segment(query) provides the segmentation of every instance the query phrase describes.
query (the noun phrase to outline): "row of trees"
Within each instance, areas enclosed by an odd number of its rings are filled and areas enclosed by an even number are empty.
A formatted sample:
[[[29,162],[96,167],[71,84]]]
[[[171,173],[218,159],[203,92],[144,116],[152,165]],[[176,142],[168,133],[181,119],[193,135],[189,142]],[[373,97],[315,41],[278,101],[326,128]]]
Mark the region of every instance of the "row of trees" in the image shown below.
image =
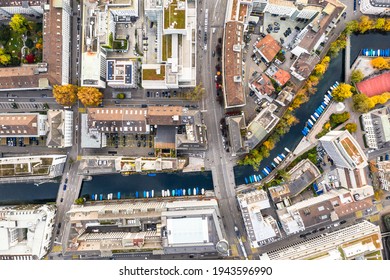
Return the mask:
[[[372,19],[369,17],[364,15],[362,16],[361,16],[359,20],[353,20],[347,23],[346,25],[346,29],[345,30],[346,34],[357,33],[361,33],[361,34],[371,30],[382,31],[390,31],[390,18],[382,18]]]
[[[71,106],[79,99],[82,104],[87,107],[90,106],[95,106],[99,105],[102,101],[103,95],[97,88],[87,87],[78,87],[74,85],[69,84],[65,85],[53,85],[53,95],[58,103],[64,106]]]
[[[388,101],[390,100],[390,92],[385,92],[385,93],[371,97],[368,97],[364,94],[355,94],[353,97],[353,109],[358,112],[365,113],[371,110],[378,104],[384,104]]]

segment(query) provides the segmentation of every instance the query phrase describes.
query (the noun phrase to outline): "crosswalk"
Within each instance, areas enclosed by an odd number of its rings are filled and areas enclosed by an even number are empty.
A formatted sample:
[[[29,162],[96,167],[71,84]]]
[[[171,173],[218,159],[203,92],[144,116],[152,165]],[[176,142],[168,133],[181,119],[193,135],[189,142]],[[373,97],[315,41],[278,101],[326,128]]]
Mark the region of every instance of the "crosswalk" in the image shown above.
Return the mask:
[[[17,102],[17,108],[15,109],[43,109],[44,105],[44,103],[21,102]],[[10,102],[0,102],[0,109],[13,109],[12,104],[14,103]]]
[[[33,257],[31,256],[0,256],[0,260],[33,260]]]

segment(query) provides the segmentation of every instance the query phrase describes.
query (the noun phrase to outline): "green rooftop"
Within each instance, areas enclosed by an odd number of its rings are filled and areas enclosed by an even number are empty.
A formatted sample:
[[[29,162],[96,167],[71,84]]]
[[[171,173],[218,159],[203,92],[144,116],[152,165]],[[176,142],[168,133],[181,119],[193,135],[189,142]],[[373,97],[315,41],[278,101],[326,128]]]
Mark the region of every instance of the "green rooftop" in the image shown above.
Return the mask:
[[[143,69],[142,72],[142,79],[145,80],[165,80],[165,65],[160,65],[160,73],[158,74],[156,69]]]
[[[169,33],[168,35],[163,35],[162,38],[162,59],[163,61],[167,61],[167,59],[172,57],[172,37]]]
[[[169,3],[168,7],[164,8],[164,29],[185,29],[186,9],[185,10],[186,5],[186,1],[171,0],[170,5]]]

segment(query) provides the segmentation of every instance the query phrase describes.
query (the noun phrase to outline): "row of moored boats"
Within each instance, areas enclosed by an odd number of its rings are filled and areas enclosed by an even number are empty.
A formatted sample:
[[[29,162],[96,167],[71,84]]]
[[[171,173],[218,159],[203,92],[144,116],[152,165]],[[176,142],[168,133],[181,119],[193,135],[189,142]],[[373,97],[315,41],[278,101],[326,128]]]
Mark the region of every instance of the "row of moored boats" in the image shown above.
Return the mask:
[[[270,166],[266,166],[262,171],[261,169],[261,173],[257,174],[250,175],[247,179],[247,177],[245,177],[245,183],[247,184],[259,182],[263,179],[267,177],[277,166],[285,160],[286,156],[284,153],[280,153],[282,154],[278,154],[278,156],[273,159],[274,161],[275,162],[271,162]],[[287,154],[291,152],[286,146],[285,148],[284,148],[287,153]]]
[[[324,99],[320,106],[316,108],[314,113],[311,115],[302,131],[303,136],[307,136],[313,127],[315,123],[324,112],[330,103],[333,97],[332,94],[333,90],[340,84],[336,81],[334,85],[333,84],[324,96]]]
[[[367,56],[375,56],[380,57],[378,56],[386,57],[390,57],[390,49],[376,49],[378,50],[371,49],[365,48],[367,49],[362,49],[362,55]]]

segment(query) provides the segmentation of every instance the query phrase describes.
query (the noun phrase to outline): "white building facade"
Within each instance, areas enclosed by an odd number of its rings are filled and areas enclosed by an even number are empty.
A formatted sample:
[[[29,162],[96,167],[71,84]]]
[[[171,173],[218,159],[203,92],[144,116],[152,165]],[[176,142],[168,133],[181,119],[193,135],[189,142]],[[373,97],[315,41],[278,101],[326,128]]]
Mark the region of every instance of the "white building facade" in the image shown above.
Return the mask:
[[[388,0],[361,0],[360,5],[360,10],[363,14],[378,15],[382,16],[389,15],[390,15],[390,1]]]

